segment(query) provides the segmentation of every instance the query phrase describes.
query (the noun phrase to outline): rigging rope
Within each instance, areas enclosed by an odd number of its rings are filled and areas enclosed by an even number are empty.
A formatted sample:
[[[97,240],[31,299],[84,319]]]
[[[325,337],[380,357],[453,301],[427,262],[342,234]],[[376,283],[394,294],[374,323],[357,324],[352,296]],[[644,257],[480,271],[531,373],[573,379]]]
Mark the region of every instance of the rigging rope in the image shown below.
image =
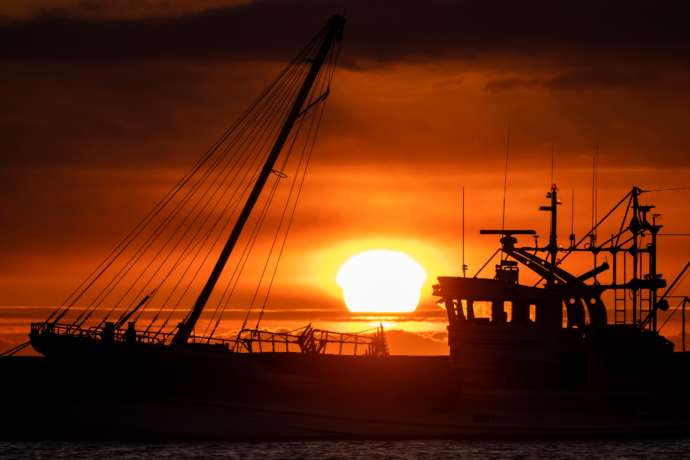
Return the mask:
[[[318,128],[314,131],[314,122],[318,117],[320,125],[320,116],[310,118],[310,122],[303,148],[298,163],[289,193],[286,201],[261,273],[238,334],[244,329],[252,312],[270,262],[284,222],[286,212],[294,194],[295,184],[298,179],[308,145],[313,149],[316,134],[312,137],[312,132],[318,132]],[[322,115],[325,98],[322,96],[328,93],[333,73],[333,64],[337,56],[337,52],[331,52],[324,72],[325,78],[320,78],[310,93],[312,102],[305,102],[305,106],[310,109],[315,105],[319,106],[318,113]],[[223,296],[226,300],[219,303],[220,311],[216,309],[210,323],[214,324],[209,337],[214,335],[230,302],[237,280],[227,297]],[[296,129],[294,136],[283,161],[281,169],[285,169],[306,119],[310,114],[307,109],[303,114]],[[274,269],[259,317],[262,317],[280,259],[285,246],[285,242],[297,202],[295,200],[289,225],[284,238],[280,253],[276,260]],[[306,170],[301,173],[303,182]],[[226,285],[226,293],[228,288]]]
[[[270,146],[275,140],[310,67],[315,51],[320,49],[328,31],[325,26],[278,75],[260,95],[221,136],[192,167],[128,233],[45,321],[58,323],[83,300],[87,300],[86,305],[69,324],[80,328],[107,304],[107,309],[95,328],[100,327],[118,312],[118,324],[125,319],[137,321],[150,311],[152,315],[146,329],[147,333],[168,310],[156,334],[160,334],[172,319],[230,225],[260,171]],[[229,277],[209,322],[206,331],[212,326],[211,337],[215,334],[268,219],[269,212],[276,201],[279,185],[289,164],[296,165],[294,176],[286,196],[270,247],[244,321],[245,326],[264,284],[268,281],[257,324],[261,321],[292,224],[313,150],[340,49],[339,41],[329,52],[325,64],[318,74],[291,134],[290,148],[283,152],[283,160],[259,213],[252,216],[253,228],[244,239],[243,249],[236,259],[235,269]],[[292,152],[301,143],[300,154],[293,159]],[[150,292],[143,303],[140,298],[146,292]],[[174,306],[167,309],[175,298]]]
[[[306,174],[310,163],[325,108],[326,101],[324,100],[319,109],[318,115],[313,118],[312,121],[316,120],[314,134],[311,140],[311,144],[308,148],[305,142],[305,147],[302,157],[305,157],[304,152],[306,151],[305,163],[298,186],[294,203],[290,212],[286,229],[270,279],[264,299],[256,322],[255,329],[258,329],[264,314],[271,292],[280,263],[286,247],[288,237],[291,229],[299,199],[300,199]],[[326,83],[326,91],[330,91],[330,87],[339,50],[339,48],[334,55],[332,65],[332,69],[328,76]],[[284,218],[289,202],[289,197],[281,214],[281,225]],[[293,191],[292,187],[288,196],[292,196]],[[277,234],[272,244],[275,245]],[[307,143],[309,140],[310,132],[307,138]],[[312,123],[310,130],[315,126]],[[298,174],[301,160],[298,166]],[[295,180],[292,185],[294,188]]]
[[[149,236],[129,260],[116,274],[95,298],[84,313],[77,318],[74,323],[80,326],[85,322],[104,301],[108,296],[143,257],[156,240],[203,185],[210,175],[214,173],[223,160],[223,155],[219,155],[210,166],[193,185],[183,198]],[[285,83],[276,79],[256,102],[248,112],[256,118],[257,112],[261,117],[266,111],[257,111],[263,104],[271,108],[276,92],[283,93],[278,83]],[[240,123],[236,123],[235,130],[250,123],[250,116],[244,116]],[[288,76],[295,70],[296,66],[292,65],[281,73],[280,77]],[[223,144],[230,136],[228,135],[215,145],[212,153],[216,153]],[[293,80],[292,75],[288,80],[288,84],[292,84]]]
[[[642,190],[639,192],[644,193],[658,192],[677,191],[683,191],[690,190],[690,186],[680,186],[678,187],[661,188],[657,189]]]
[[[126,236],[115,247],[108,255],[62,303],[59,308],[53,311],[45,321],[46,323],[52,321],[57,322],[69,312],[72,308],[105,272],[124,251],[129,245],[179,192],[227,139],[231,136],[245,120],[247,116],[253,112],[256,107],[274,87],[275,85],[300,57],[304,49],[264,91],[249,108],[245,110],[235,122],[227,128],[221,136],[178,182],[164,196]],[[305,48],[312,46],[317,42],[318,34]]]
[[[196,278],[204,264],[210,255],[212,251],[209,251],[204,258],[204,260],[197,270],[189,284],[176,304],[174,308],[170,313],[164,322],[162,327],[166,326],[173,314],[176,309],[186,293],[191,286],[191,284]],[[241,195],[247,192],[258,175],[258,168],[252,176],[251,180],[247,182],[243,191]],[[229,218],[222,232],[218,234],[212,246],[213,248],[217,243],[227,227],[233,222]],[[264,140],[261,145],[262,150],[266,147],[266,140]],[[289,103],[289,97],[285,97],[282,102]],[[233,210],[233,213],[237,208],[239,205],[239,201],[236,206]],[[274,113],[278,113],[280,116],[280,111]],[[286,94],[288,96],[291,94]],[[274,137],[273,135],[270,137]]]
[[[169,278],[194,242],[204,226],[230,189],[232,185],[239,176],[242,168],[246,163],[247,157],[240,167],[240,156],[235,156],[236,160],[231,168],[226,172],[219,185],[215,186],[218,176],[208,188],[214,190],[204,205],[198,212],[190,224],[158,268],[149,278],[146,284],[140,289],[138,294],[134,298],[133,302],[145,291],[147,287],[175,250],[178,245],[183,241],[197,219],[203,215],[206,215],[194,234],[189,240],[185,248],[159,284],[159,288]],[[215,201],[211,209],[207,210],[208,206],[222,188],[223,192]],[[221,217],[228,207],[233,204],[233,199],[236,194],[237,190],[235,192],[224,208]],[[138,314],[137,319],[144,313],[144,309]],[[212,232],[215,227],[215,225],[210,228],[208,234]],[[231,178],[230,183],[226,185],[227,178]],[[231,173],[236,169],[235,174],[231,176]]]
[[[0,357],[8,357],[13,356],[26,348],[31,344],[30,340],[28,340],[13,347],[1,353],[0,352]]]
[[[280,227],[282,223],[282,218],[281,218],[272,244],[269,250],[263,269],[247,311],[241,330],[244,328],[251,313],[256,297],[261,286],[264,275],[272,254],[277,236],[280,230]],[[285,170],[285,168],[304,124],[304,118],[301,118],[298,122],[296,129],[286,155],[281,166],[281,170]],[[219,324],[226,305],[224,303],[215,325],[211,333],[212,336]],[[294,175],[293,182],[297,178],[297,174]],[[289,195],[286,202],[286,206],[290,199]],[[227,301],[229,304],[229,297]]]
[[[77,318],[73,324],[77,324],[81,326],[102,302],[127,274],[131,269],[141,258],[158,237],[199,188],[210,174],[211,175],[223,158],[219,156],[207,171],[196,182],[183,198],[154,230],[144,242],[139,247],[126,263],[99,293],[84,313]],[[217,144],[213,153],[217,151],[221,144]],[[85,313],[87,317],[82,317]]]
[[[665,319],[664,321],[658,329],[657,331],[660,332],[679,308],[685,301],[685,298],[684,298],[680,300],[680,301],[669,314]]]
[[[307,132],[291,186],[282,211],[281,216],[260,276],[241,327],[238,332],[238,339],[247,322],[255,304],[280,234],[287,211],[295,191],[295,184],[299,181],[299,191],[292,208],[279,253],[274,263],[273,273],[271,275],[256,323],[255,329],[257,329],[263,316],[281,258],[284,251],[290,229],[306,172],[306,167],[302,171],[302,164],[306,162],[307,166],[313,149],[326,100],[321,96],[329,92],[335,63],[339,49],[330,55],[326,66],[325,77],[316,84],[312,93],[312,102],[305,105],[311,108],[315,103],[319,103],[318,114],[311,118]],[[296,135],[284,160],[284,166],[289,158],[295,145]],[[220,321],[219,317],[211,334],[215,333]],[[302,128],[303,124],[300,124],[298,131]],[[317,125],[314,131],[315,120]]]

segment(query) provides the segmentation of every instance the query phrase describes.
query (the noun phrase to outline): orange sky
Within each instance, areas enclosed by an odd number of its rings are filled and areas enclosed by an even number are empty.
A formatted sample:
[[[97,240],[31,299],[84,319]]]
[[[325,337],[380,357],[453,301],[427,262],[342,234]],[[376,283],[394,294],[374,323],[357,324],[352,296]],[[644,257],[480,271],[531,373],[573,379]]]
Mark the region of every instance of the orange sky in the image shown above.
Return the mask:
[[[549,8],[546,13],[563,22],[560,36],[553,35],[556,28],[502,31],[497,27],[508,20],[471,4],[473,17],[486,18],[487,28],[458,32],[464,22],[450,1],[427,8],[416,2],[401,2],[400,10],[352,2],[342,55],[343,68],[338,68],[312,165],[271,299],[266,326],[291,328],[312,320],[324,326],[350,330],[371,327],[372,318],[351,321],[334,280],[338,266],[357,251],[383,246],[408,252],[424,266],[429,276],[418,313],[402,321],[386,319],[388,329],[402,329],[414,334],[392,335],[393,352],[444,353],[443,317],[429,292],[435,276],[456,273],[459,265],[459,188],[466,187],[467,260],[473,273],[496,246],[495,239],[478,236],[478,229],[500,225],[506,132],[511,136],[506,226],[534,228],[546,237],[545,221],[537,210],[550,183],[551,147],[555,149],[555,178],[562,190],[565,216],[569,216],[570,192],[576,195],[576,233],[582,235],[590,221],[591,157],[598,143],[601,154],[599,209],[601,214],[633,185],[651,188],[690,185],[690,78],[687,57],[687,33],[667,36],[660,31],[674,28],[673,15],[655,11],[643,32],[644,15],[633,3],[624,15],[628,28],[612,39],[598,21],[578,25],[592,34],[579,33],[569,25],[584,13]],[[294,21],[276,24],[275,13],[287,7],[269,2],[145,2],[151,7],[128,12],[107,1],[98,12],[65,0],[56,11],[52,2],[7,2],[1,11],[0,35],[16,46],[0,49],[0,97],[6,108],[0,115],[1,180],[0,297],[4,342],[19,342],[31,320],[43,318],[49,306],[60,302],[232,121],[327,16],[325,5],[308,12],[288,11]],[[181,23],[179,49],[158,50],[154,42],[134,51],[129,37],[118,50],[102,25],[131,28],[134,38],[160,17]],[[686,217],[688,192],[645,195],[657,204],[668,232],[690,232]],[[673,237],[661,251],[661,272],[670,280],[689,258],[690,239]],[[202,19],[216,25],[216,15],[231,24],[245,17],[257,27],[225,27],[220,45],[209,36],[190,36]],[[67,31],[52,47],[38,39],[55,29],[55,20]],[[536,23],[537,2],[520,11],[528,28]],[[246,50],[242,46],[252,33],[263,37]],[[70,30],[81,30],[83,42],[69,42]],[[562,221],[562,244],[566,243],[570,217]],[[224,326],[230,331],[242,315],[237,311]],[[99,55],[89,46],[89,32],[103,51]],[[670,335],[678,333],[677,323],[670,324]],[[264,17],[271,28],[260,28]],[[677,293],[690,289],[686,281]]]

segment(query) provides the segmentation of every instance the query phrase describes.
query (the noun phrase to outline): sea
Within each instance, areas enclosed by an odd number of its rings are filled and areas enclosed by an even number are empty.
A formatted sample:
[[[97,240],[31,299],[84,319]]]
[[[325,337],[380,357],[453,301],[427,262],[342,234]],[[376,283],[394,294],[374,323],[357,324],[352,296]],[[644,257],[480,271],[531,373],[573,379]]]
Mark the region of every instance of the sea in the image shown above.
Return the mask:
[[[665,459],[690,459],[690,439],[656,439],[652,440],[540,441],[505,441],[416,440],[394,441],[332,441],[236,443],[124,443],[48,442],[10,442],[0,443],[0,459],[114,459],[118,460],[151,458],[164,459],[321,459],[463,459],[566,459],[589,460],[593,458],[616,459],[638,459],[642,458]]]

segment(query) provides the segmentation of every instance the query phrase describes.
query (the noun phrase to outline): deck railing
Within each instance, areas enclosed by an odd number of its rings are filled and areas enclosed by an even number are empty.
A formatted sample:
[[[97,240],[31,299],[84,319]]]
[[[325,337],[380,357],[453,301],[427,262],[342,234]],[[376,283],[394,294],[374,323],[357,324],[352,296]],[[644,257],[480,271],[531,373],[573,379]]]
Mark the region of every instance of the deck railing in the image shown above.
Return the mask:
[[[366,331],[358,333],[343,333],[313,328],[309,325],[294,331],[284,332],[278,332],[256,329],[243,329],[238,336],[237,344],[243,348],[245,352],[253,353],[258,352],[297,352],[315,354],[360,355],[371,356],[388,356],[388,350],[384,332],[382,327],[377,327],[373,333]]]
[[[384,332],[382,326],[377,327],[373,332],[345,333],[316,329],[310,325],[290,332],[276,332],[258,329],[242,329],[235,340],[191,335],[187,343],[218,346],[240,353],[297,353],[351,355],[356,356],[388,356],[388,350]],[[31,324],[31,335],[66,336],[102,341],[106,340],[116,342],[167,346],[172,343],[174,332],[162,333],[116,329],[111,324],[86,328],[68,324],[39,322]]]
[[[126,329],[113,329],[108,332],[107,327],[101,326],[85,328],[67,324],[53,323],[31,323],[31,332],[37,334],[50,334],[62,336],[82,337],[97,340],[103,340],[106,335],[110,333],[110,339],[116,342],[127,342],[132,340],[136,343],[156,345],[170,345],[175,334],[171,332],[165,333],[156,333],[148,331],[136,331],[132,338]],[[231,340],[214,337],[206,337],[193,335],[188,338],[188,343],[196,344],[219,345],[229,349],[235,348],[235,340]]]

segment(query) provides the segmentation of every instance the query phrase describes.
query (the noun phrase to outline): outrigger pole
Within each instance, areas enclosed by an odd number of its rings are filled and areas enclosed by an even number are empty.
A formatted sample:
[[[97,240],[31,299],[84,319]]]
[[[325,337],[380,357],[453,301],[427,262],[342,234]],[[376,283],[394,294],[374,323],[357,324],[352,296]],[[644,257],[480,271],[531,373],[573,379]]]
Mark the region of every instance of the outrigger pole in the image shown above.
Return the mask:
[[[314,59],[309,61],[311,66],[271,150],[262,168],[255,184],[226,242],[206,283],[200,293],[190,313],[185,320],[178,325],[178,329],[171,344],[177,346],[186,344],[214,289],[252,211],[274,167],[276,161],[286,142],[295,123],[303,113],[303,108],[321,68],[334,44],[341,39],[345,18],[340,15],[334,15],[325,27],[325,36]]]

